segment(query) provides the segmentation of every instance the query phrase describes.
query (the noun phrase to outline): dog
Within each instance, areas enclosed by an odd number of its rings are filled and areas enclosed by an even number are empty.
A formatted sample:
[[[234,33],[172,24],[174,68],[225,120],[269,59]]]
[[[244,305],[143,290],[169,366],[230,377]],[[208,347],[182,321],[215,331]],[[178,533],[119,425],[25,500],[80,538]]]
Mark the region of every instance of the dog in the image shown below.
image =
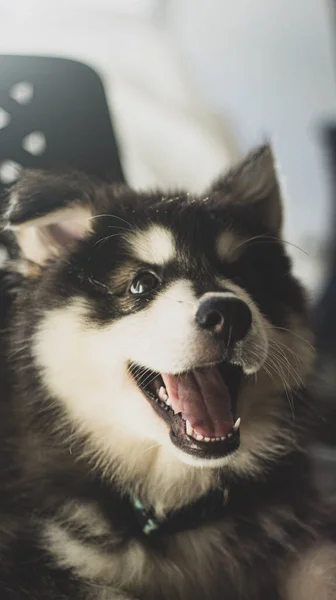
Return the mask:
[[[12,232],[20,249],[18,258],[1,271],[1,350],[0,589],[1,600],[270,600],[330,600],[336,597],[335,567],[336,549],[326,526],[327,510],[312,483],[307,453],[318,411],[309,397],[309,381],[315,360],[305,292],[294,277],[282,237],[282,199],[271,147],[267,144],[252,152],[200,197],[186,193],[137,193],[124,186],[102,183],[79,173],[55,174],[28,170],[11,189],[3,216],[4,229]]]

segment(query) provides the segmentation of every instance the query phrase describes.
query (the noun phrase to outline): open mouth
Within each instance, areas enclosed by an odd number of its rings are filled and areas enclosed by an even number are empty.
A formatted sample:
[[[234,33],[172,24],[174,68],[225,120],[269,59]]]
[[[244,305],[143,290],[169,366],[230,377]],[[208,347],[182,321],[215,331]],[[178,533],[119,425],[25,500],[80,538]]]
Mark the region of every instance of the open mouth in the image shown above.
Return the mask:
[[[167,424],[170,428],[170,437],[175,446],[187,453],[202,458],[217,458],[225,456],[233,452],[240,446],[240,420],[235,413],[237,395],[242,373],[239,367],[224,362],[214,366],[202,367],[176,375],[172,374],[151,372],[147,369],[138,365],[131,365],[129,369],[138,386],[149,401],[155,411]]]

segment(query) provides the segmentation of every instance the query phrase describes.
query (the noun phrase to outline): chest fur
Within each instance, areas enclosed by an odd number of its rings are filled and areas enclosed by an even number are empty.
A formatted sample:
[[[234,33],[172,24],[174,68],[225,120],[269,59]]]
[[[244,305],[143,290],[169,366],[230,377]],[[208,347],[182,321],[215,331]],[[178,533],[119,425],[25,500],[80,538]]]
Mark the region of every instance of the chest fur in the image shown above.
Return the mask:
[[[84,539],[60,523],[50,521],[44,525],[44,542],[46,550],[51,553],[57,565],[69,569],[84,581],[101,586],[106,590],[104,597],[110,599],[107,589],[122,590],[131,598],[135,597],[147,600],[155,600],[159,598],[167,600],[192,598],[198,600],[221,598],[235,599],[239,597],[238,589],[248,578],[248,571],[244,571],[244,564],[248,564],[249,557],[253,563],[258,541],[239,539],[237,528],[234,522],[220,522],[177,534],[142,540],[134,539],[127,543],[115,539],[115,547],[111,547],[111,541],[104,543],[104,538],[100,536],[100,541]],[[270,570],[267,575],[271,586],[272,575]],[[265,553],[263,567],[264,573],[267,557]],[[257,587],[256,578],[253,585]],[[116,596],[112,595],[111,600]]]

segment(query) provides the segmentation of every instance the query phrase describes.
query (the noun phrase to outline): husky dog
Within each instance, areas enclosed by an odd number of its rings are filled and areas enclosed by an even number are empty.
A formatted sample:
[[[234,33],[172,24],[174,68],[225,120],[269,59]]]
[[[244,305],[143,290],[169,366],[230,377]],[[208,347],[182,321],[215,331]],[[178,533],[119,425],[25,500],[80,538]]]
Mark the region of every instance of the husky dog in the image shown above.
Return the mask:
[[[2,271],[0,448],[0,600],[281,600],[330,600],[336,598],[335,567],[336,549],[326,531],[324,510],[311,481],[306,451],[316,411],[306,390],[314,358],[304,291],[294,277],[281,235],[282,205],[271,149],[264,145],[199,197],[188,194],[136,193],[129,189],[94,181],[81,174],[56,175],[28,171],[11,190],[4,216],[5,226],[15,234],[21,253],[14,266]]]

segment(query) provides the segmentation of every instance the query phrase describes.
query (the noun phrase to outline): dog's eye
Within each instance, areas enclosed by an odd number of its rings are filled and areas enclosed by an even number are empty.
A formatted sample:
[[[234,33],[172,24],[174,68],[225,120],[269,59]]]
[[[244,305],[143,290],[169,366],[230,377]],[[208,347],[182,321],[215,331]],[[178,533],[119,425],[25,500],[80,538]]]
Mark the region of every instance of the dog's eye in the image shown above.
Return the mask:
[[[149,272],[144,272],[138,275],[133,281],[130,287],[130,292],[135,295],[146,295],[150,293],[157,288],[160,282],[158,276],[153,273],[148,271]]]

